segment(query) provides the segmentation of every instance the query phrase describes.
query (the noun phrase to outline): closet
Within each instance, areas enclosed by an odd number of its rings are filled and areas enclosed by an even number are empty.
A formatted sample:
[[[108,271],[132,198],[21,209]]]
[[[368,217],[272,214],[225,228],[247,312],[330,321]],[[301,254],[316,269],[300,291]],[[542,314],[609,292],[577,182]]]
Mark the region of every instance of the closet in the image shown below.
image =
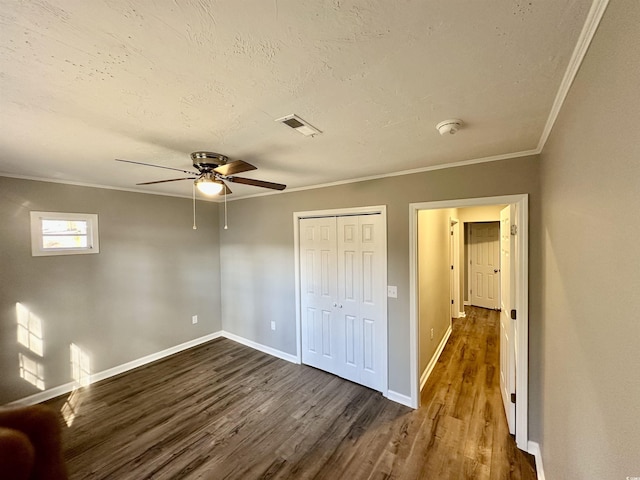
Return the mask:
[[[299,243],[302,363],[315,367],[382,392],[386,387],[387,324],[386,317],[386,229],[383,215],[379,214],[331,216],[299,219]]]

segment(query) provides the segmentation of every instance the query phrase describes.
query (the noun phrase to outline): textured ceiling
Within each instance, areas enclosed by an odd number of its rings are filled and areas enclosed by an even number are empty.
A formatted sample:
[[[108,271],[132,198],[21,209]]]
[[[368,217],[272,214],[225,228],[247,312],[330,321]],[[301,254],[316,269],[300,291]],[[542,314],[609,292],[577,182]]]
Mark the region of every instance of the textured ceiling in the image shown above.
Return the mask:
[[[176,177],[170,171],[114,162],[114,157],[189,169],[189,153],[198,150],[214,151],[255,164],[259,169],[244,176],[302,187],[536,149],[591,3],[587,1],[530,0],[460,1],[317,1],[261,0],[225,1],[23,0],[3,0],[0,5],[0,123],[0,173],[189,196],[192,191],[187,181],[136,188],[134,183]],[[324,133],[314,138],[305,137],[273,120],[294,112]],[[453,136],[441,137],[434,124],[451,117],[464,119],[465,127]],[[254,187],[231,185],[236,197],[264,191]]]

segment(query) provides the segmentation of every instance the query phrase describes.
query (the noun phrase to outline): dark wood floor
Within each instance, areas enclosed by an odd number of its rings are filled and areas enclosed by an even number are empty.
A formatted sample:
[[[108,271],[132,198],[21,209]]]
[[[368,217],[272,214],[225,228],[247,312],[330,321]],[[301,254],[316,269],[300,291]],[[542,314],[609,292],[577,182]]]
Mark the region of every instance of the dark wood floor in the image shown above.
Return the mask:
[[[422,407],[415,411],[385,399],[380,394],[309,367],[291,364],[222,338],[161,361],[92,385],[82,392],[76,418],[64,434],[66,460],[72,479],[350,479],[536,479],[531,457],[518,450],[508,432],[500,398],[498,382],[498,313],[471,307],[466,319],[456,320],[450,340],[422,394]],[[66,397],[48,402],[61,409]]]

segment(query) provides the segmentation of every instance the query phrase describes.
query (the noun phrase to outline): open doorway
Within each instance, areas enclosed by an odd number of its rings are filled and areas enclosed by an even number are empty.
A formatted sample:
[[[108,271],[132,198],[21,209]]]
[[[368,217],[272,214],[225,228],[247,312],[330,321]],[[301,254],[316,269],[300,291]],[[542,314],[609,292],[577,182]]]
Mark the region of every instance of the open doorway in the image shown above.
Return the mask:
[[[419,217],[430,211],[433,218],[447,214],[447,227],[451,228],[451,218],[457,218],[460,223],[458,209],[493,206],[498,212],[508,206],[507,211],[512,213],[509,232],[513,237],[513,246],[510,259],[512,278],[510,288],[512,299],[510,304],[509,315],[513,320],[511,333],[513,357],[504,357],[511,362],[515,380],[515,393],[511,398],[515,403],[514,427],[516,442],[519,448],[526,450],[528,441],[527,423],[528,419],[528,259],[528,195],[511,195],[506,196],[432,202],[410,204],[410,280],[411,396],[412,406],[418,408],[420,400],[420,387],[426,380],[421,369],[426,361],[420,349],[420,275],[418,262],[419,250]],[[448,264],[451,258],[448,251],[445,260]],[[443,337],[443,345],[447,341]],[[447,280],[447,286],[452,285]]]

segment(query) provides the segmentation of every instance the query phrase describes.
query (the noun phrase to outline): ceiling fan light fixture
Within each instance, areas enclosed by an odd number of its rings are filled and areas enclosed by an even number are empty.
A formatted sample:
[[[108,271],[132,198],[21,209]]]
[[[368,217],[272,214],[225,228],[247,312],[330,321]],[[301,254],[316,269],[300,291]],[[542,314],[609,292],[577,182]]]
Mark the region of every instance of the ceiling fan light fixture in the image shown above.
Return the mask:
[[[200,192],[206,195],[214,195],[218,194],[223,190],[224,186],[222,182],[214,177],[210,173],[206,173],[206,174],[194,181],[196,186]]]

